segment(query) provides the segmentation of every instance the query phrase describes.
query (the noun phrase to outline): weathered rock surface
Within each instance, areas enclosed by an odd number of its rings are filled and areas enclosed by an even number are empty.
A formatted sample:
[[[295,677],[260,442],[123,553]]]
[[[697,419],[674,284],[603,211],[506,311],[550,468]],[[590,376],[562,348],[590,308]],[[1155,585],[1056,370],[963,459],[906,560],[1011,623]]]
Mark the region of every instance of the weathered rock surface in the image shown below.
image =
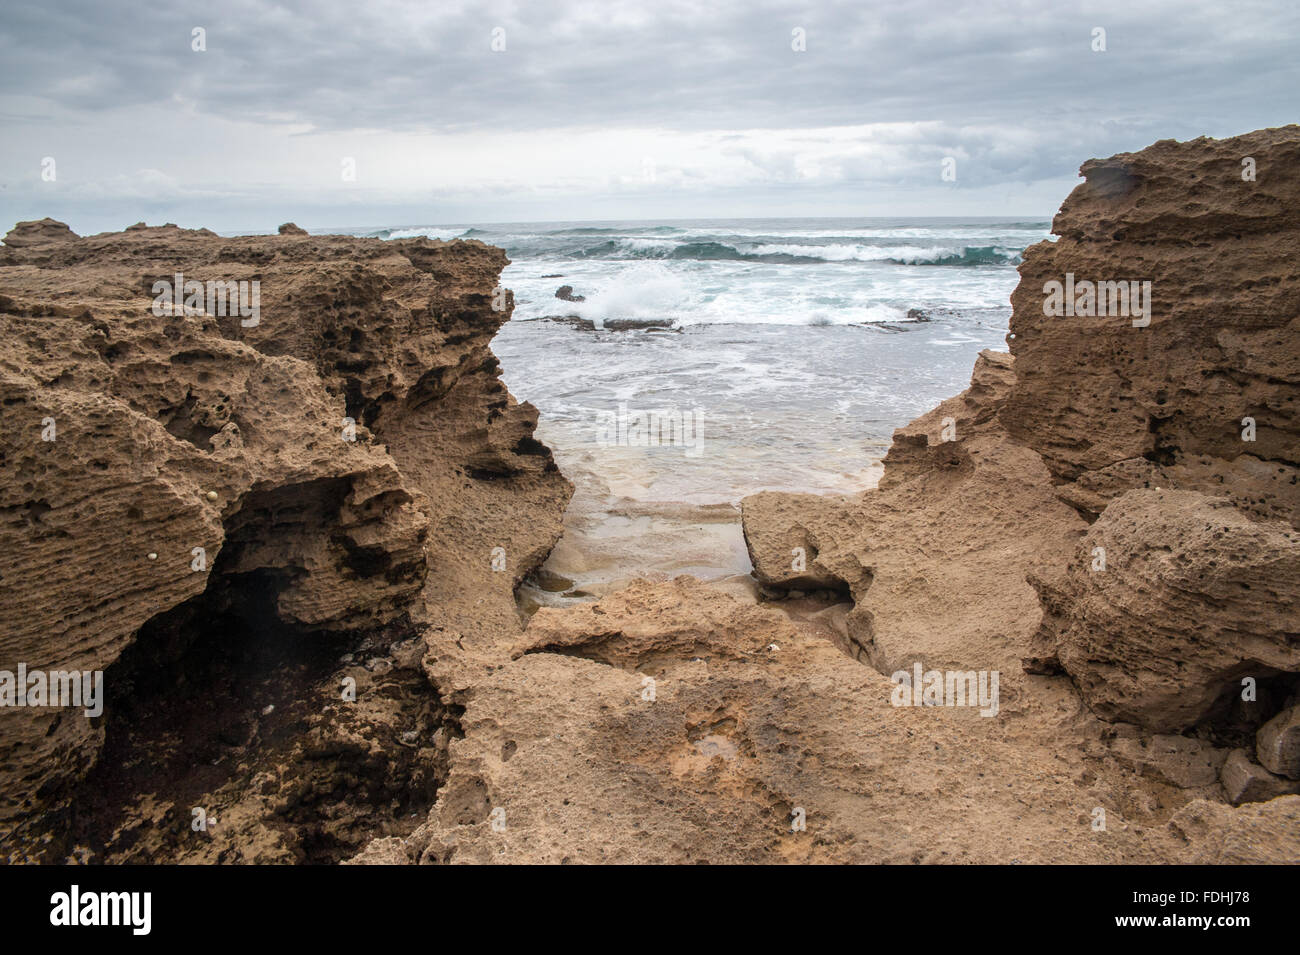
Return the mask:
[[[1287,127],[1223,141],[1164,142],[1137,153],[1084,164],[1085,177],[1054,221],[1060,240],[1028,249],[1013,302],[1011,356],[982,353],[968,390],[896,432],[878,489],[845,498],[766,493],[743,502],[744,529],[759,583],[776,591],[839,584],[855,602],[846,619],[850,644],[860,659],[886,674],[920,660],[927,667],[1019,666],[1010,659],[1019,653],[1031,675],[1008,681],[1014,714],[1051,700],[1063,671],[1092,713],[1130,726],[1105,748],[1107,764],[1189,794],[1218,799],[1220,774],[1234,800],[1280,793],[1225,749],[1246,745],[1300,683],[1300,536],[1300,417],[1300,127]],[[1295,838],[1267,841],[1296,808],[1224,814],[1209,803],[1190,803],[1170,830],[1185,857],[1215,861],[1298,858]],[[1155,291],[1151,323],[1135,327],[1129,317],[1046,317],[1044,284],[1069,272],[1079,280],[1151,280]],[[1269,182],[1240,180],[1243,155],[1272,170]],[[1267,836],[1247,849],[1238,844],[1236,833]],[[808,555],[802,572],[790,564],[796,547]],[[1074,744],[1097,753],[1085,734]]]
[[[49,224],[23,225],[0,252],[0,322],[13,347],[0,359],[0,454],[0,665],[107,667],[110,693],[104,719],[9,709],[0,758],[0,823],[11,859],[422,862],[1300,862],[1300,799],[1270,767],[1290,767],[1297,673],[1296,242],[1300,131],[1293,127],[1220,142],[1172,143],[1084,166],[1088,178],[1057,216],[1058,243],[1029,250],[1013,305],[1011,355],[983,352],[966,391],[896,432],[879,488],[843,498],[763,493],[743,503],[743,525],[758,580],[769,592],[830,592],[843,601],[827,607],[805,596],[766,606],[735,582],[642,581],[578,608],[539,610],[524,628],[513,591],[553,545],[570,489],[533,433],[537,412],[507,394],[486,343],[506,315],[491,308],[504,254],[477,243],[282,235],[235,240],[169,227],[78,239]],[[1064,270],[1092,279],[1150,278],[1156,293],[1152,323],[1043,317],[1041,285]],[[995,716],[974,705],[900,705],[890,674],[916,666],[1002,676]],[[261,282],[259,323],[193,306],[152,311],[153,283],[181,271],[194,280]],[[1231,182],[1242,154],[1258,160],[1259,182]],[[203,835],[189,827],[195,806],[215,817]],[[1256,442],[1240,441],[1243,416],[1256,419]],[[205,570],[190,570],[193,547],[204,547]]]
[[[1161,141],[1143,150],[1083,164],[1084,182],[1067,198],[1052,225],[1060,239],[1029,247],[1020,266],[1021,282],[1012,296],[1011,349],[1016,358],[1016,383],[1001,416],[1011,436],[1042,454],[1055,479],[1073,481],[1083,474],[1138,460],[1172,466],[1201,454],[1229,462],[1247,455],[1294,475],[1300,456],[1300,211],[1300,127],[1290,126],[1222,140]],[[1138,328],[1123,315],[1056,317],[1044,316],[1045,282],[1063,281],[1068,272],[1078,281],[1152,281],[1150,325]],[[1243,417],[1256,420],[1255,441],[1243,441]],[[1255,159],[1257,178],[1243,181],[1243,158]]]
[[[1289,780],[1275,775],[1253,761],[1244,749],[1235,749],[1229,754],[1221,770],[1221,782],[1229,802],[1235,805],[1252,802],[1264,802],[1282,795],[1300,793],[1300,782]]]
[[[27,248],[38,245],[70,239],[78,237],[65,223],[47,217],[43,219],[19,223],[7,235],[4,241],[5,247],[11,249]]]
[[[1200,722],[1221,702],[1241,694],[1243,677],[1262,681],[1300,672],[1296,633],[1300,612],[1300,534],[1281,522],[1256,522],[1225,500],[1190,491],[1133,490],[1114,500],[1083,538],[1063,575],[1036,580],[1047,612],[1038,638],[1045,656],[1054,655],[1074,679],[1087,702],[1101,715],[1164,731],[1178,731]]]
[[[862,658],[886,674],[922,663],[925,668],[999,669],[1014,683],[1039,621],[1039,601],[1025,577],[1035,570],[1065,561],[1086,526],[1077,513],[1056,498],[1039,455],[1009,440],[996,415],[1014,377],[1010,356],[984,351],[977,362],[969,389],[896,432],[879,488],[845,498],[763,493],[743,500],[742,525],[760,583],[773,588],[843,587],[856,603],[848,618],[849,636]],[[791,569],[791,550],[805,548],[807,570],[800,574]]]
[[[847,582],[819,562],[820,547],[818,530],[833,526],[843,507],[839,499],[820,495],[761,492],[744,499],[742,506],[742,523],[757,530],[746,534],[746,543],[756,575],[769,587],[789,589],[847,589]]]
[[[1273,773],[1294,780],[1300,780],[1300,706],[1292,706],[1276,715],[1261,727],[1256,736],[1256,754],[1261,764]]]
[[[517,578],[541,560],[555,538],[570,489],[533,433],[537,412],[508,396],[487,343],[509,313],[493,311],[490,300],[506,256],[484,244],[313,237],[286,229],[277,237],[224,238],[169,226],[82,238],[49,221],[22,224],[11,233],[0,261],[0,330],[10,344],[0,359],[0,393],[6,423],[0,441],[0,668],[107,670],[107,684],[130,679],[115,665],[145,629],[172,620],[173,662],[201,633],[205,620],[232,613],[255,591],[277,628],[295,632],[359,634],[444,620],[454,601],[426,606],[424,593],[490,572],[492,547],[504,548]],[[58,815],[102,748],[112,714],[95,721],[57,709],[6,709],[0,755],[0,825],[26,830]],[[251,327],[203,294],[181,307],[154,287],[178,273],[186,280],[259,283],[260,317]],[[515,621],[509,584],[497,588],[500,614]]]
[[[1161,731],[1182,730],[1212,717],[1249,678],[1294,687],[1300,668],[1300,644],[1295,623],[1300,605],[1300,471],[1300,297],[1300,127],[1293,126],[1220,141],[1162,142],[1142,151],[1084,164],[1085,181],[1065,202],[1052,227],[1062,238],[1027,249],[1011,321],[1017,378],[1000,416],[1011,435],[1042,454],[1064,499],[1095,523],[1072,561],[1036,578],[1046,611],[1036,653],[1059,661],[1097,711]],[[1067,273],[1094,280],[1153,280],[1151,325],[1139,328],[1121,317],[1051,317],[1043,315],[1043,286]],[[1239,172],[1246,155],[1272,172],[1245,182]],[[1096,553],[1105,553],[1106,572],[1092,569]],[[1257,705],[1255,726],[1271,715]]]
[[[1182,864],[1297,864],[1300,860],[1300,796],[1288,795],[1263,803],[1234,808],[1221,803],[1204,800],[1193,801],[1177,813],[1168,824],[1174,845],[1173,856]]]
[[[1140,774],[1156,776],[1182,789],[1191,789],[1215,785],[1228,754],[1200,740],[1182,736],[1157,734],[1149,738],[1119,738],[1113,741],[1112,749],[1118,759]]]
[[[1192,837],[1168,825],[1178,809],[1219,788],[1212,769],[1206,787],[1186,791],[1160,774],[1138,775],[1113,755],[1106,725],[1087,714],[1064,680],[1038,680],[1042,688],[1007,700],[999,717],[985,718],[974,707],[895,707],[890,680],[844,653],[818,629],[687,576],[666,582],[643,581],[582,608],[538,610],[526,633],[480,677],[460,719],[465,735],[451,743],[452,774],[426,824],[405,838],[379,840],[352,861],[362,863],[617,862],[621,863],[756,862],[1071,862],[1178,861],[1193,838],[1202,860],[1240,851],[1240,836],[1219,844],[1224,822],[1200,820]],[[1261,858],[1300,860],[1294,838],[1254,850]],[[1189,739],[1168,748],[1213,753]]]

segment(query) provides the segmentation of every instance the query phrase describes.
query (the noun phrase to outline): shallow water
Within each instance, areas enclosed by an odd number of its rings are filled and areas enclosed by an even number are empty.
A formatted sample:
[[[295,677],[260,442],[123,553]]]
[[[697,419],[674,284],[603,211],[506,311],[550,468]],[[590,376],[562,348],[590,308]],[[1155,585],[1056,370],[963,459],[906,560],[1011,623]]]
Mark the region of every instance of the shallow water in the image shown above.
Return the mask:
[[[572,588],[599,595],[638,575],[690,573],[707,578],[748,573],[751,568],[738,523],[740,498],[763,489],[844,494],[874,485],[894,430],[965,387],[979,349],[1003,349],[1008,309],[946,315],[930,322],[895,326],[690,326],[681,331],[588,331],[549,321],[511,321],[492,344],[512,393],[540,408],[538,437],[553,449],[560,468],[577,486],[563,536],[545,570],[573,582]],[[638,413],[656,412],[684,427],[680,443],[636,446],[634,427],[611,428],[621,415],[626,423]]]
[[[540,603],[582,599],[614,589],[633,577],[689,573],[710,579],[748,573],[751,568],[739,524],[739,500],[762,489],[842,494],[874,486],[893,431],[966,387],[976,355],[983,348],[1003,349],[1020,254],[1028,244],[1050,238],[1047,221],[843,218],[417,226],[378,230],[380,237],[473,238],[501,246],[512,259],[501,280],[516,296],[513,316],[492,343],[511,392],[541,410],[538,433],[576,487],[564,533],[528,596]],[[672,326],[666,330],[607,331],[603,324],[615,320],[655,321]],[[549,319],[573,315],[596,326],[593,331]],[[583,301],[562,301],[555,294],[565,284]],[[648,429],[668,441],[642,441]],[[917,308],[931,321],[908,321]]]

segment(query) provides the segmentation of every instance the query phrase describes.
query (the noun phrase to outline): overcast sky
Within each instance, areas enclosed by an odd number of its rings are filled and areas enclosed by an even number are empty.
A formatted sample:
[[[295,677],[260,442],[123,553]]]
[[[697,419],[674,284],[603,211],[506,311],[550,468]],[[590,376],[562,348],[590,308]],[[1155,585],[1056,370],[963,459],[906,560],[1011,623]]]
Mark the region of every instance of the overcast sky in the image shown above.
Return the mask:
[[[572,219],[835,215],[1051,215],[1074,184],[1080,162],[1168,138],[1219,137],[1300,120],[1300,4],[1293,0],[1049,2],[1045,0],[777,3],[764,0],[635,0],[631,2],[399,0],[144,2],[140,0],[4,0],[0,17],[0,230],[21,219],[55,216],[82,233],[167,221],[227,231],[269,229],[289,219],[309,228]],[[955,182],[941,179],[945,156],[955,160]],[[1095,51],[1095,28],[1104,29],[1105,51]]]

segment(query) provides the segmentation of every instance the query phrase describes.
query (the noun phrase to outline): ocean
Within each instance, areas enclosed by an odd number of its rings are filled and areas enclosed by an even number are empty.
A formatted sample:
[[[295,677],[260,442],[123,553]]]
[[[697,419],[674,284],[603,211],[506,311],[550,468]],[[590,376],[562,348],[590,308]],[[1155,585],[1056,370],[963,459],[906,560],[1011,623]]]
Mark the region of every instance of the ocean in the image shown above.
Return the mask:
[[[515,294],[515,313],[492,343],[511,393],[540,409],[539,435],[577,488],[563,538],[547,564],[537,602],[554,603],[605,593],[634,576],[690,573],[710,578],[747,574],[750,568],[738,521],[738,500],[762,489],[844,494],[874,485],[893,431],[966,387],[977,352],[986,348],[1005,350],[1010,294],[1019,279],[1016,267],[1026,246],[1049,238],[1049,219],[834,219],[815,218],[392,227],[363,233],[384,237],[476,238],[505,249],[511,260],[501,280]],[[555,293],[566,284],[581,301],[561,301]],[[664,327],[610,330],[623,321]]]

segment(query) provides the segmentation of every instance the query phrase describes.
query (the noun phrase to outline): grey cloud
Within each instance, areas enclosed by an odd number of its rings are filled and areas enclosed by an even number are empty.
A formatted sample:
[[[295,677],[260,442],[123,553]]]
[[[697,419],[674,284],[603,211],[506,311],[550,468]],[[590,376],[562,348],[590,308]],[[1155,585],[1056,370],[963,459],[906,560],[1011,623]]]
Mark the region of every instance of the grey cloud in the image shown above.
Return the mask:
[[[15,210],[38,208],[53,192],[30,186],[36,161],[13,143],[55,141],[46,132],[86,129],[87,158],[122,157],[101,181],[61,186],[60,202],[154,197],[164,210],[170,196],[235,193],[252,209],[280,186],[215,180],[208,170],[169,159],[168,144],[181,136],[207,150],[206,118],[243,121],[281,136],[289,124],[313,134],[372,130],[389,133],[649,129],[714,135],[719,156],[745,157],[750,174],[732,185],[736,196],[761,196],[764,183],[782,197],[835,184],[933,186],[943,156],[958,157],[958,190],[1070,179],[1083,159],[1141,147],[1158,138],[1223,135],[1295,121],[1300,7],[1291,0],[1241,0],[1230,5],[1104,0],[1086,7],[1001,0],[927,0],[906,4],[833,0],[804,4],[773,0],[644,0],[604,3],[575,0],[394,2],[269,0],[160,4],[107,0],[9,0],[0,11],[0,111],[8,139],[0,203]],[[818,156],[812,184],[802,177],[806,156],[783,145],[755,146],[752,130],[810,130],[803,142]],[[659,191],[727,189],[689,166],[662,162]],[[852,143],[825,129],[900,123]],[[610,189],[588,188],[593,210],[619,191],[619,173],[609,170]],[[191,51],[191,29],[206,29],[207,52]],[[1107,52],[1090,49],[1092,28],[1106,29]],[[491,30],[505,29],[506,52],[491,52]],[[794,27],[806,30],[807,52],[790,49]],[[163,129],[144,121],[165,111],[175,119]],[[156,144],[157,158],[139,159],[140,143]],[[510,183],[480,184],[506,199]],[[575,186],[573,211],[583,215],[581,186]],[[462,184],[460,194],[471,209],[474,187]],[[176,182],[142,174],[152,168]],[[321,193],[321,208],[339,201]],[[241,147],[257,148],[255,133]]]
[[[494,15],[491,4],[472,3],[236,2],[151,7],[117,0],[9,3],[3,16],[4,91],[40,95],[66,108],[89,110],[179,99],[210,113],[243,118],[291,118],[320,128],[445,129],[571,125],[664,124],[679,129],[818,126],[924,119],[954,122],[1031,121],[1035,113],[1059,108],[1096,111],[1104,116],[1145,115],[1175,126],[1206,114],[1219,120],[1274,115],[1298,87],[1294,53],[1300,9],[1285,0],[1192,8],[1181,2],[1099,4],[1085,13],[1026,4],[933,0],[924,4],[712,2],[592,4],[554,0],[500,6],[509,14]],[[1107,29],[1107,53],[1090,51],[1091,27]],[[207,29],[207,53],[190,51],[190,29]],[[790,50],[790,30],[807,29],[807,53]],[[489,51],[491,29],[505,28],[506,52]]]

